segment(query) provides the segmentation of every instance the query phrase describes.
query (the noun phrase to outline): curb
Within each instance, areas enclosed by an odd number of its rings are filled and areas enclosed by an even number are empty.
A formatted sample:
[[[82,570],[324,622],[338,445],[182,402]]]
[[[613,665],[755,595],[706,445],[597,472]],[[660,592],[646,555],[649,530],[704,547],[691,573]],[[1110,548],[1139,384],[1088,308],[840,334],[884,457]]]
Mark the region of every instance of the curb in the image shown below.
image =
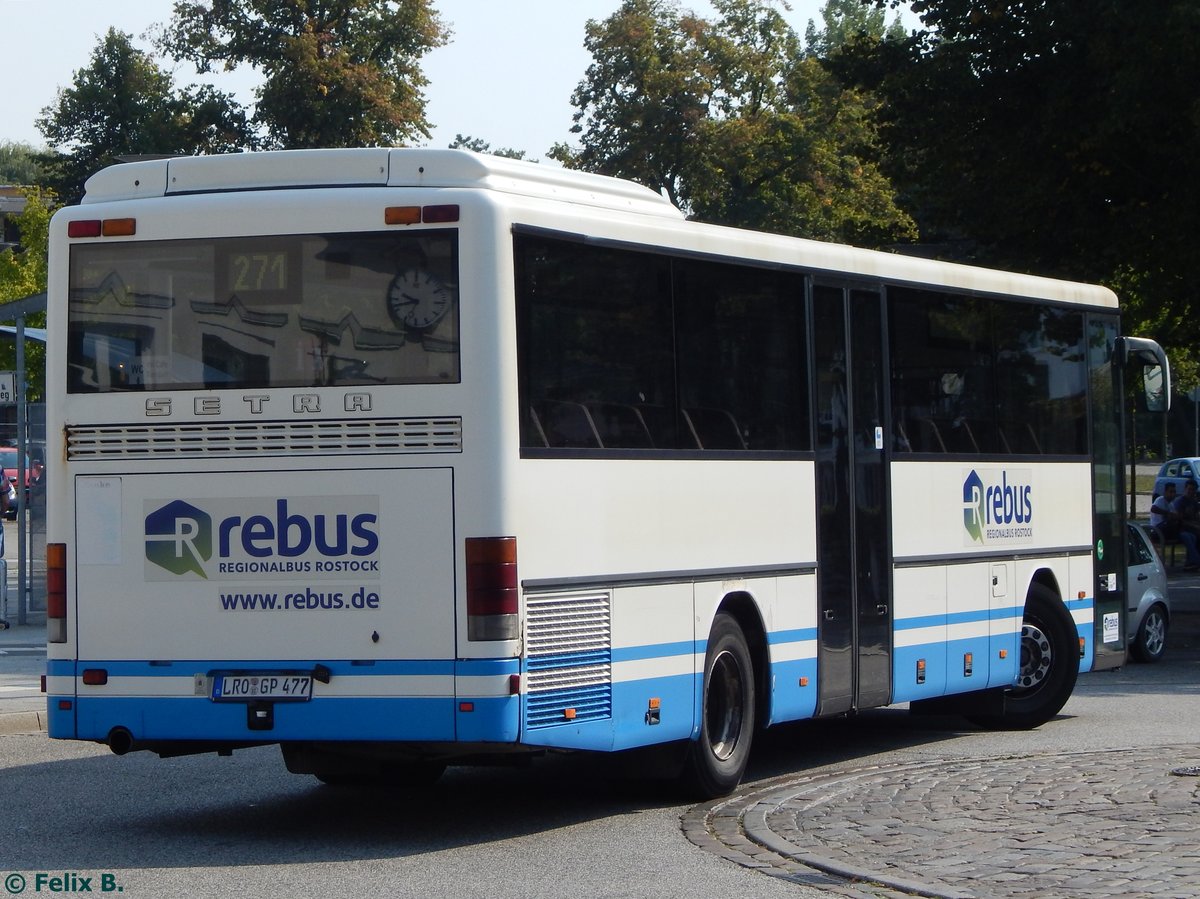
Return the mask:
[[[25,712],[0,713],[0,735],[11,735],[45,733],[47,729],[46,715],[45,711],[23,711]]]

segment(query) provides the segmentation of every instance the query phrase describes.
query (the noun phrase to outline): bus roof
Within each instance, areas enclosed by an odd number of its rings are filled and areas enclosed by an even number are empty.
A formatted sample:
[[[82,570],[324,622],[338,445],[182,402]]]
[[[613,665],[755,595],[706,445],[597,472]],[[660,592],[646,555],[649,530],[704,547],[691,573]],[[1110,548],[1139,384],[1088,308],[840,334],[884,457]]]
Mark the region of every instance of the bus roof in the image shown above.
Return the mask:
[[[367,148],[302,150],[178,157],[120,164],[98,172],[86,181],[84,203],[199,193],[266,189],[363,186],[402,187],[477,188],[678,219],[684,215],[664,197],[641,185],[621,179],[461,150]]]
[[[641,185],[622,179],[467,151],[412,148],[293,150],[167,158],[119,164],[102,170],[88,179],[82,204],[206,193],[322,187],[419,187],[479,189],[632,214],[631,225],[644,216],[657,241],[672,235],[671,245],[718,256],[736,256],[839,273],[953,289],[1031,297],[1058,302],[1116,308],[1118,298],[1105,287],[939,261],[824,242],[691,222],[664,197]]]

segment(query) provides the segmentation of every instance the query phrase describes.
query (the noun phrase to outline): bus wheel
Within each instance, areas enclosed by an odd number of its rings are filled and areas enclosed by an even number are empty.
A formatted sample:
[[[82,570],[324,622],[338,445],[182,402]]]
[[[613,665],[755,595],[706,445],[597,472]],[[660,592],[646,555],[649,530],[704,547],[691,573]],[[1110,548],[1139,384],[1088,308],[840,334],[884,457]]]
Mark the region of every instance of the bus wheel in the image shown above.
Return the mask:
[[[688,788],[706,798],[715,798],[730,793],[740,782],[747,765],[755,721],[754,673],[749,651],[743,632],[732,615],[722,612],[716,616],[708,641],[705,663],[700,736],[689,747],[684,776]]]
[[[1052,590],[1035,583],[1030,589],[1025,608],[1021,635],[1020,664],[1017,684],[1005,694],[1004,711],[996,715],[968,715],[970,721],[990,729],[1020,730],[1035,728],[1053,718],[1064,706],[1072,693],[1078,676],[1079,664],[1078,632],[1074,620]]]

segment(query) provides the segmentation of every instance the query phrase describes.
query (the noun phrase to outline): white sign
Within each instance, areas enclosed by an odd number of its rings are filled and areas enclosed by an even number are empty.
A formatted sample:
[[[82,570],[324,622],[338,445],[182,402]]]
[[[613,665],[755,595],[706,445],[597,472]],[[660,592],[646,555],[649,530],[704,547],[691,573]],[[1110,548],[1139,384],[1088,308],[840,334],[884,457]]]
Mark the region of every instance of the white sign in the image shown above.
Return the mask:
[[[1119,621],[1120,613],[1105,613],[1102,619],[1103,641],[1105,644],[1118,642],[1120,638],[1120,623]]]
[[[17,401],[15,372],[11,371],[0,371],[0,404],[15,404]]]

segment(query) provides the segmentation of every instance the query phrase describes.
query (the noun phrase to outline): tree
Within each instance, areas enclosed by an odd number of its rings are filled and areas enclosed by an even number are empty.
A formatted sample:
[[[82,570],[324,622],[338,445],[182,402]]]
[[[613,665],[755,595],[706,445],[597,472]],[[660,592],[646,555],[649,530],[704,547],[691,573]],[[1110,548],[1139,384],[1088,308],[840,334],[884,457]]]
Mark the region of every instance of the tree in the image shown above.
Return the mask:
[[[449,145],[449,149],[466,149],[477,153],[507,158],[521,160],[526,158],[526,151],[507,148],[500,148],[492,149],[490,143],[478,138],[456,134],[455,140]]]
[[[872,44],[883,40],[900,41],[906,37],[905,29],[898,16],[890,25],[886,25],[884,9],[871,6],[869,0],[828,0],[820,10],[824,27],[819,31],[813,20],[809,20],[805,34],[806,53],[819,58],[826,58],[835,50],[858,40],[865,40]]]
[[[91,174],[122,156],[218,153],[253,147],[255,142],[244,111],[228,96],[206,85],[175,90],[170,74],[159,68],[147,54],[133,47],[131,35],[110,28],[93,53],[89,67],[75,71],[72,86],[59,89],[55,103],[44,108],[36,124],[55,152],[41,158],[48,174],[43,178],[66,202],[75,202],[82,193],[82,183]]]
[[[45,291],[47,286],[47,259],[49,222],[56,205],[54,195],[37,188],[29,188],[23,191],[26,199],[24,210],[14,217],[21,237],[21,247],[15,250],[10,248],[0,252],[0,316],[3,316],[3,304],[24,298]],[[29,342],[26,346],[27,395],[32,400],[40,398],[44,390],[44,344]],[[14,341],[0,339],[0,369],[13,370],[16,366]],[[27,317],[27,325],[34,327],[45,327],[45,313],[38,313]]]
[[[581,148],[556,147],[550,155],[570,166],[630,178],[661,192],[700,220],[820,238],[878,245],[915,237],[911,220],[896,206],[889,183],[879,172],[869,97],[860,92],[846,91],[814,61],[804,58],[795,34],[766,0],[713,0],[720,18],[713,23],[684,12],[666,0],[625,0],[620,10],[602,23],[588,22],[585,44],[596,59],[571,99],[577,108],[574,131],[582,135]]]
[[[3,140],[0,144],[0,184],[32,185],[36,183],[41,175],[41,168],[38,162],[38,150],[29,144]]]
[[[254,120],[265,129],[271,146],[290,148],[387,145],[430,136],[422,90],[427,83],[417,63],[422,55],[445,42],[449,33],[427,0],[177,0],[172,21],[157,35],[158,46],[174,59],[191,61],[201,72],[250,64],[264,73]]]
[[[885,102],[885,138],[895,151],[889,173],[913,200],[923,233],[943,235],[969,248],[970,258],[1002,267],[1107,283],[1132,292],[1125,330],[1152,334],[1174,348],[1194,347],[1200,337],[1200,312],[1193,300],[1194,240],[1200,229],[1200,171],[1193,162],[1200,153],[1200,20],[1194,0],[1155,0],[1082,4],[1068,0],[919,0],[912,5],[927,29],[905,42],[850,49],[834,61],[840,71],[879,93]]]
[[[594,60],[570,99],[576,110],[572,132],[582,135],[579,149],[557,144],[548,155],[567,166],[627,178],[661,191],[678,206],[686,202],[686,168],[695,148],[698,128],[708,115],[713,84],[697,40],[706,23],[689,15],[679,15],[670,0],[625,0],[620,9],[603,22],[587,21],[584,44]]]

